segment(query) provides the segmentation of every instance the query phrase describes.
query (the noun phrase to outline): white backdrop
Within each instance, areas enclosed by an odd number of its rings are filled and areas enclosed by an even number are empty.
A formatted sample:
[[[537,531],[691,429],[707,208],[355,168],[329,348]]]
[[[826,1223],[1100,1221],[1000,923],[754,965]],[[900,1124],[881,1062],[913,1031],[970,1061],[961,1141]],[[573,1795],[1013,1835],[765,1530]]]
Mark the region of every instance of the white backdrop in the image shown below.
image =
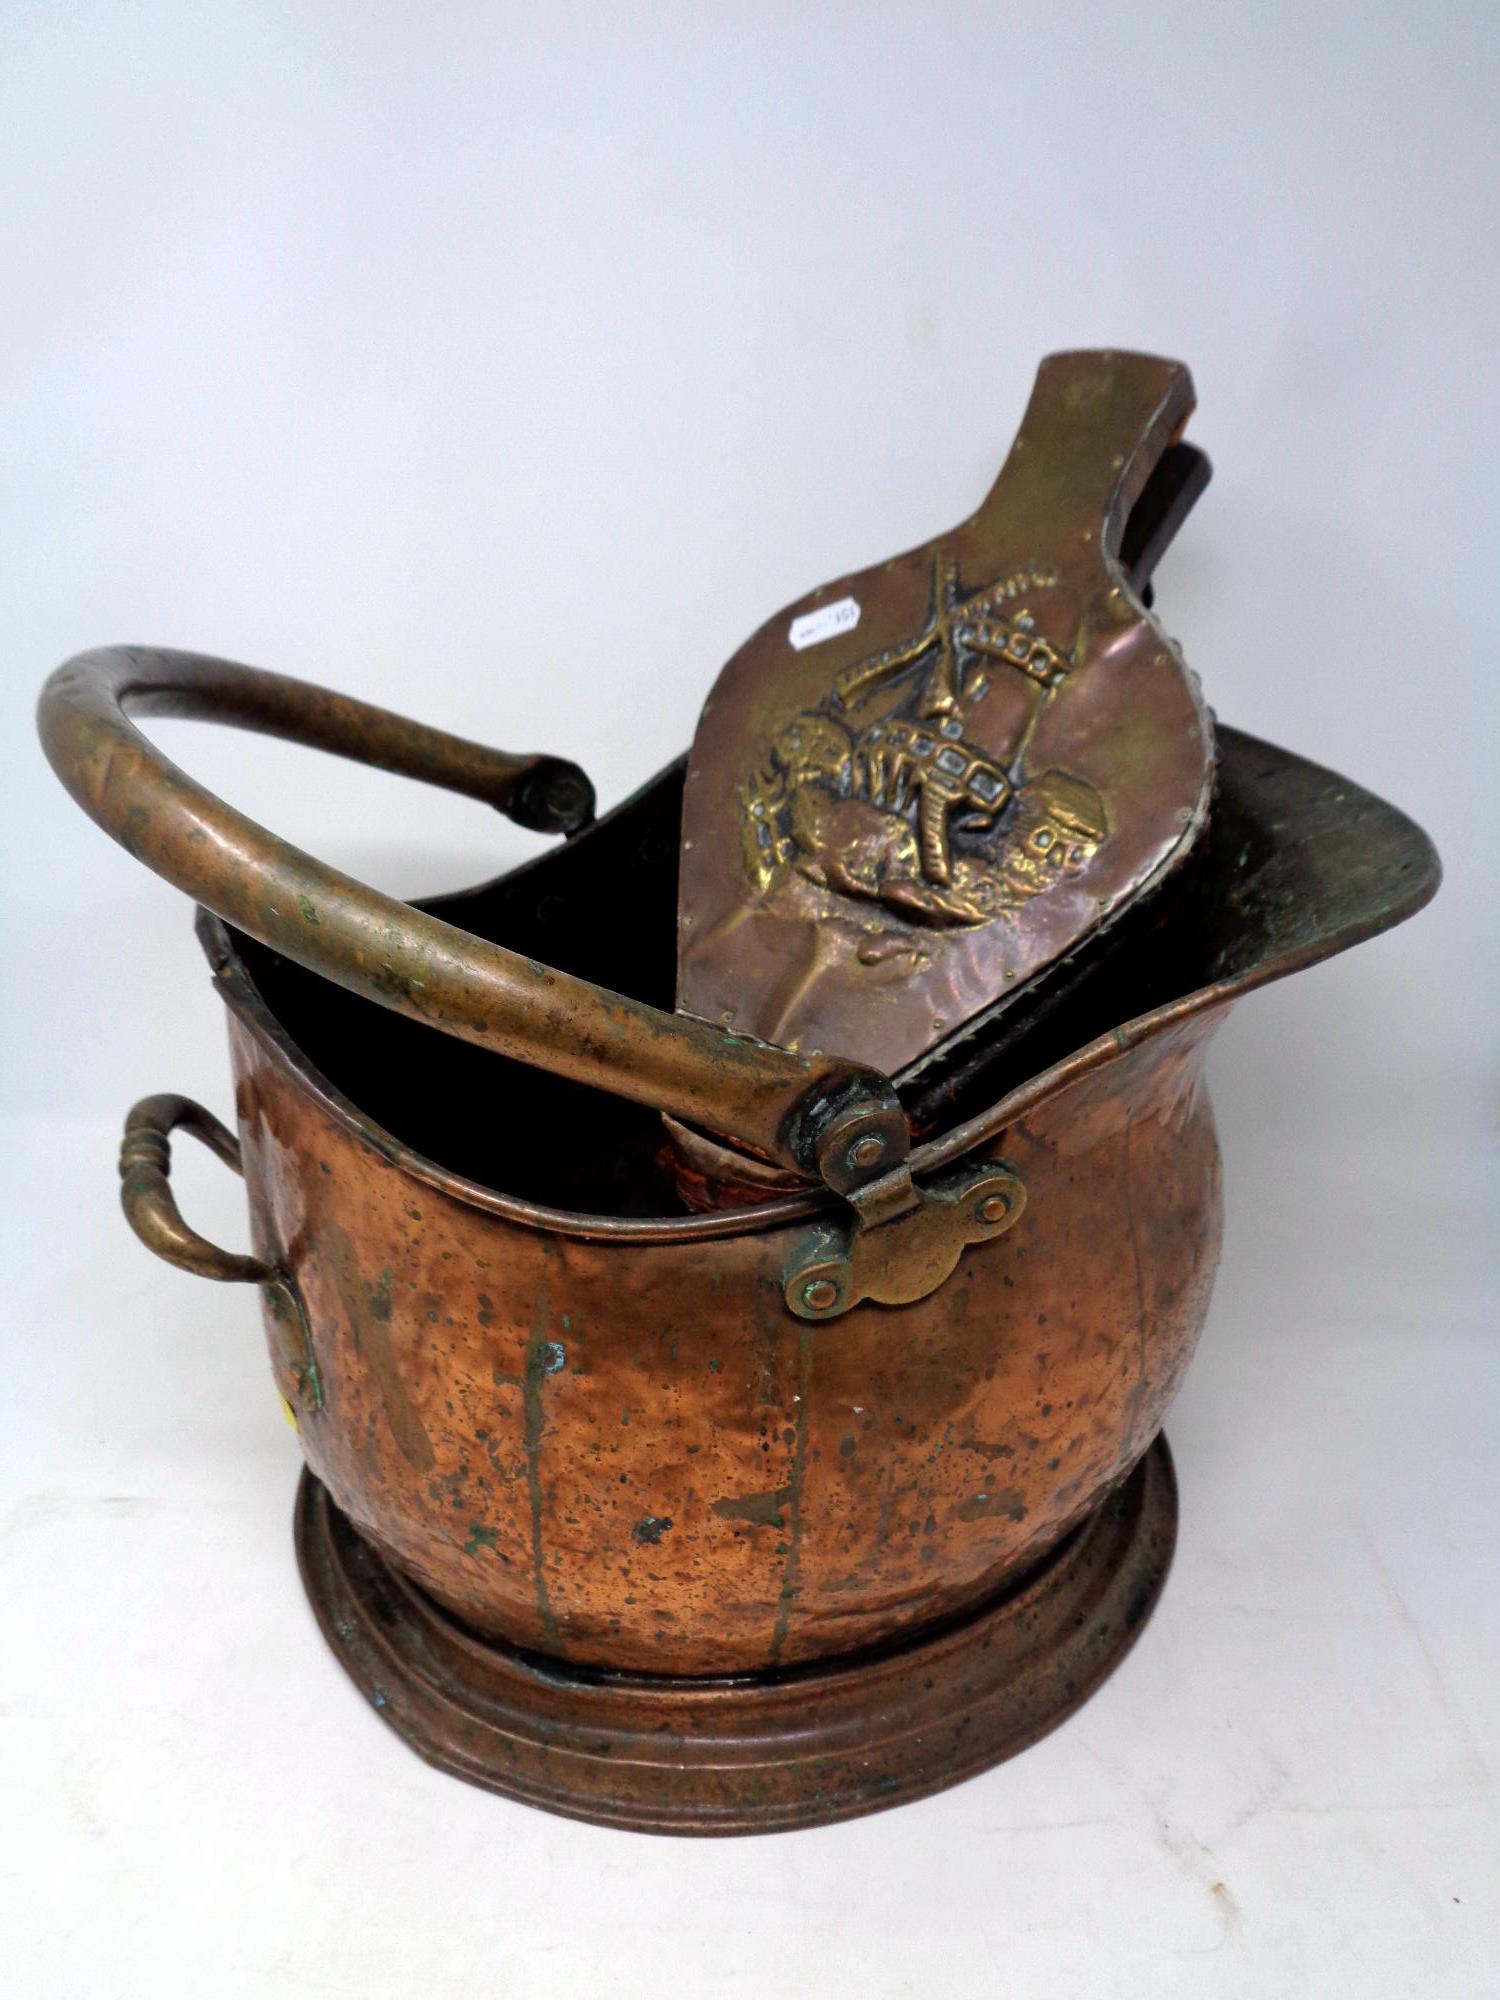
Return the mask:
[[[1500,19],[1492,5],[1013,7],[612,8],[12,5],[0,15],[5,786],[4,1134],[8,1172],[0,1674],[0,1961],[17,1996],[486,1993],[932,1993],[1493,1993],[1496,1974],[1493,1238],[1494,867]],[[498,745],[576,755],[612,802],[684,746],[717,667],[768,611],[815,583],[919,541],[969,512],[998,465],[1044,351],[1083,344],[1146,347],[1190,362],[1216,479],[1158,576],[1159,605],[1223,718],[1348,772],[1424,822],[1449,868],[1439,902],[1409,927],[1240,1009],[1212,1062],[1228,1163],[1229,1245],[1207,1339],[1173,1424],[1186,1506],[1177,1574],[1138,1653],[1081,1718],[1018,1763],[903,1814],[752,1846],[701,1848],[566,1827],[429,1776],[357,1708],[301,1608],[285,1533],[296,1446],[277,1423],[250,1302],[152,1266],[114,1215],[110,1160],[119,1114],[147,1088],[228,1104],[222,1028],[182,902],[88,825],[44,769],[28,711],[45,670],[85,644],[144,639],[230,655],[323,681]],[[528,844],[481,809],[278,746],[169,724],[159,738],[218,789],[311,849],[401,894],[490,875]],[[186,1158],[183,1199],[204,1227],[243,1232],[237,1191]]]

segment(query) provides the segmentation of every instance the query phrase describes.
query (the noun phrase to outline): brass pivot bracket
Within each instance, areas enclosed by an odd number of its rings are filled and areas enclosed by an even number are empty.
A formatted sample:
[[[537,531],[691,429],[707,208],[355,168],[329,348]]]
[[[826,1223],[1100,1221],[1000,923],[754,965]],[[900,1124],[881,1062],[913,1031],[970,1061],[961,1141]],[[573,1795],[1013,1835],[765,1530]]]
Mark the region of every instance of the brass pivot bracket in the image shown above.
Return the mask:
[[[853,1216],[815,1228],[800,1244],[784,1278],[784,1298],[791,1313],[806,1321],[835,1319],[863,1300],[902,1305],[926,1297],[949,1278],[965,1248],[1001,1235],[1020,1217],[1026,1203],[1026,1187],[1014,1173],[993,1161],[959,1168],[920,1188],[905,1161],[892,1171],[847,1193]]]

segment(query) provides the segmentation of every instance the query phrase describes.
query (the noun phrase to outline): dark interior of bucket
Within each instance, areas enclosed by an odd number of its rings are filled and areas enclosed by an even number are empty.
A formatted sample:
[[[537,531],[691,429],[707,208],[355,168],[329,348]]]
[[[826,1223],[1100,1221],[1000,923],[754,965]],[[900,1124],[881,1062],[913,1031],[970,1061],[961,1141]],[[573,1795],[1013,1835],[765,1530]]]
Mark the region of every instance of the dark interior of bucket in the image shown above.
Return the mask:
[[[1111,928],[901,1086],[917,1132],[926,1135],[973,1114],[1079,1047],[1160,1005],[1219,982],[1245,985],[1310,962],[1395,922],[1424,899],[1436,882],[1436,860],[1423,833],[1392,807],[1335,774],[1232,730],[1222,729],[1211,822],[1188,865]],[[333,985],[238,932],[227,935],[258,995],[309,1064],[366,1117],[416,1152],[457,1174],[515,1196],[574,1211],[625,1216],[678,1213],[681,1204],[663,1161],[664,1133],[655,1112],[456,1041]],[[683,766],[679,762],[578,838],[497,881],[422,905],[473,934],[668,1010],[674,1005],[677,868]]]

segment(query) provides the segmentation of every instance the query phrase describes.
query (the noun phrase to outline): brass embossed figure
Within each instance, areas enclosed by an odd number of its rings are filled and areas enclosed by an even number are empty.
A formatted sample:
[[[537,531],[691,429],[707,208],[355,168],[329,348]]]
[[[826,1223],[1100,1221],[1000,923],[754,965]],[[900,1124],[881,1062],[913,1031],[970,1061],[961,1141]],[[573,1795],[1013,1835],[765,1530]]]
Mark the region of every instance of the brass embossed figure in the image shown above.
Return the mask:
[[[1208,819],[1216,773],[1213,722],[1197,683],[1149,604],[1150,569],[1207,477],[1206,460],[1180,438],[1193,404],[1188,371],[1158,357],[1109,352],[1051,356],[1042,365],[1013,447],[988,494],[968,517],[924,544],[823,586],[760,628],[724,668],[705,706],[686,771],[677,933],[678,1008],[796,1052],[858,1050],[898,1079],[929,1069],[980,1018],[993,1022],[1144,898],[1155,894],[1196,847]]]
[[[941,554],[934,559],[930,618],[911,642],[865,658],[841,674],[823,705],[798,715],[774,737],[767,762],[741,790],[742,836],[750,878],[763,893],[772,891],[791,868],[809,881],[845,896],[883,904],[910,922],[935,926],[978,925],[1006,915],[1088,863],[1110,831],[1103,798],[1087,781],[1056,769],[1031,782],[1024,775],[1025,754],[1042,710],[1072,668],[1072,653],[1041,634],[1027,602],[1006,608],[1019,591],[1056,593],[1056,573],[1034,567],[962,599],[956,565]],[[1003,762],[970,738],[965,713],[985,701],[995,668],[1023,675],[1031,699]]]
[[[695,1835],[810,1826],[920,1797],[1011,1755],[1073,1713],[1132,1645],[1164,1582],[1178,1509],[1162,1424],[1207,1312],[1220,1238],[1219,1153],[1202,1071],[1207,1040],[1236,998],[1399,923],[1436,889],[1437,856],[1411,821],[1346,779],[1214,722],[1146,593],[1153,565],[1207,474],[1180,434],[1193,400],[1186,369],[1161,357],[1086,352],[1044,361],[1020,434],[988,501],[942,537],[813,593],[761,626],[719,677],[688,754],[595,824],[586,775],[564,758],[499,751],[277,674],[157,647],[103,647],[57,669],[38,712],[47,754],[77,803],[137,858],[190,895],[230,1029],[237,1131],[173,1091],[145,1097],[126,1114],[120,1197],[142,1242],[179,1269],[260,1291],[272,1369],[305,1457],[295,1528],[299,1567],[320,1626],[370,1710],[436,1766],[520,1801],[609,1825]],[[566,842],[500,879],[416,905],[381,894],[263,828],[160,754],[132,715],[212,719],[457,791]],[[251,1249],[220,1249],[177,1209],[173,1145],[190,1133],[247,1181]]]

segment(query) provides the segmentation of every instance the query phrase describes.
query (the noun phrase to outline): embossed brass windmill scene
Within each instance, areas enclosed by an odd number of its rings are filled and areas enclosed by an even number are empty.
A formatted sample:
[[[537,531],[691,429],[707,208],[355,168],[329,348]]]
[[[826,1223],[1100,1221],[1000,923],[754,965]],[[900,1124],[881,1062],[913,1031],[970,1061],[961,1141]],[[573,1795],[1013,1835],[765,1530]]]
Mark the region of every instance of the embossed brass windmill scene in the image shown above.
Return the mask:
[[[749,873],[764,893],[788,867],[847,896],[883,903],[918,924],[979,924],[1007,914],[1087,864],[1108,834],[1108,809],[1093,785],[1062,770],[1026,776],[1026,755],[1043,708],[1074,666],[1073,643],[1046,637],[1028,600],[1038,592],[1055,598],[1059,581],[1055,570],[1023,570],[964,597],[953,560],[934,556],[929,619],[914,639],[858,661],[839,675],[825,703],[796,717],[774,739],[766,765],[742,787],[743,839]],[[970,738],[965,717],[984,703],[996,674],[1020,674],[1029,700],[1024,720],[1002,761]]]
[[[1152,564],[1208,476],[1205,459],[1176,441],[1194,403],[1187,370],[1148,356],[1055,355],[1042,365],[1019,435],[988,497],[965,523],[919,548],[817,593],[756,634],[725,669],[704,711],[689,762],[679,905],[679,1007],[793,1050],[850,1051],[897,1075],[932,1062],[951,1038],[1003,1008],[1181,863],[1206,822],[1213,766],[1212,722],[1176,647],[1155,621],[1144,593]],[[1126,528],[1153,477],[1159,487],[1145,510],[1160,532],[1127,549]]]
[[[271,1367],[306,1460],[294,1524],[300,1570],[317,1619],[368,1708],[436,1766],[521,1801],[614,1826],[716,1834],[819,1824],[921,1796],[1012,1754],[1068,1716],[1128,1651],[1164,1582],[1178,1506],[1161,1425],[1206,1314],[1221,1232],[1218,1151],[1202,1070],[1207,1039],[1235,998],[1400,922],[1436,889],[1437,859],[1418,828],[1348,779],[1215,723],[1149,604],[1150,571],[1207,478],[1206,460],[1178,438],[1194,400],[1186,369],[1159,357],[1102,352],[1050,356],[991,493],[958,528],[788,605],[733,656],[705,704],[691,750],[597,822],[585,773],[562,757],[504,752],[271,672],[152,646],[101,647],[57,669],[38,710],[46,753],[80,807],[191,899],[229,1021],[236,1133],[178,1092],[149,1095],[127,1114],[120,1198],[141,1241],[180,1270],[260,1290]],[[294,741],[458,792],[565,841],[510,873],[416,905],[381,894],[258,825],[157,751],[134,715],[205,719]],[[179,1212],[170,1177],[173,1134],[192,1133],[248,1183],[251,1253],[218,1248]]]

